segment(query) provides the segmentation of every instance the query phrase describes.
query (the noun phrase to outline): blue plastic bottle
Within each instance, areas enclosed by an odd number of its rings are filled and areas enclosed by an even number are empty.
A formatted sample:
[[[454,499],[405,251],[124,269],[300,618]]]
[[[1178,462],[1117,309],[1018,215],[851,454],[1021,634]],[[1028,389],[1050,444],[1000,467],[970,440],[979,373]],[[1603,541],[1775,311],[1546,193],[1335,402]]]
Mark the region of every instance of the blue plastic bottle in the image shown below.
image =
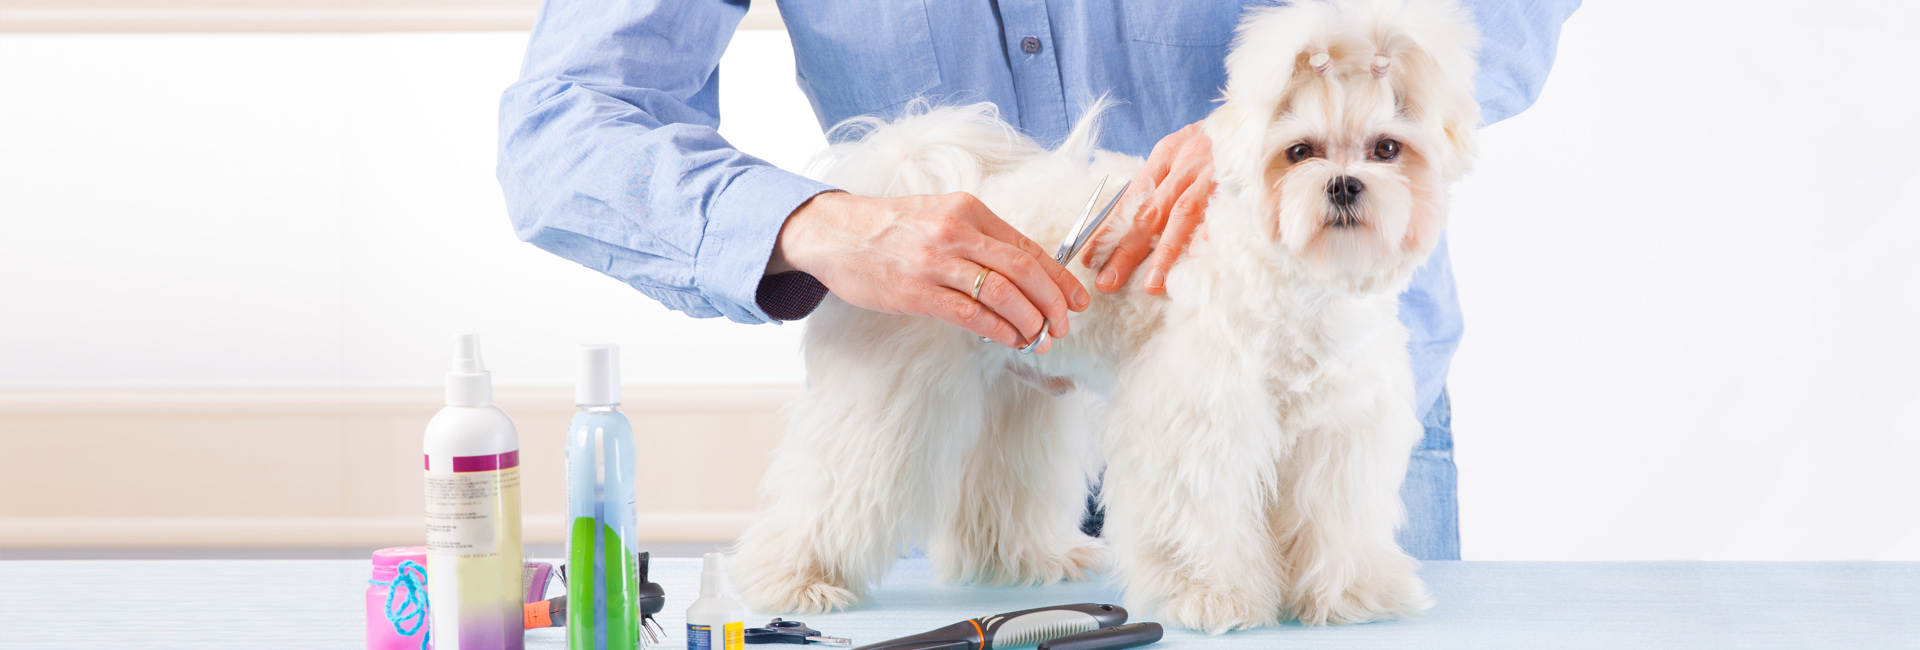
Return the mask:
[[[571,523],[568,544],[568,594],[567,633],[569,650],[631,650],[640,646],[635,531],[636,472],[634,440],[629,420],[618,410],[620,377],[617,345],[581,345],[576,401],[580,409],[572,420],[567,439],[568,512]]]

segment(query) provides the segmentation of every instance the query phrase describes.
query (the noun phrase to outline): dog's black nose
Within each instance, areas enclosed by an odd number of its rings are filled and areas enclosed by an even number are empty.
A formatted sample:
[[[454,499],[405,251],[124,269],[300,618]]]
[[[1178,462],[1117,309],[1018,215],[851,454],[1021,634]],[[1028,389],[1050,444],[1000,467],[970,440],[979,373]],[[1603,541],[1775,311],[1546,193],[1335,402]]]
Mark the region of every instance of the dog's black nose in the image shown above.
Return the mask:
[[[1347,206],[1356,202],[1364,188],[1363,183],[1358,178],[1351,176],[1341,176],[1332,180],[1327,189],[1330,200],[1337,206]]]

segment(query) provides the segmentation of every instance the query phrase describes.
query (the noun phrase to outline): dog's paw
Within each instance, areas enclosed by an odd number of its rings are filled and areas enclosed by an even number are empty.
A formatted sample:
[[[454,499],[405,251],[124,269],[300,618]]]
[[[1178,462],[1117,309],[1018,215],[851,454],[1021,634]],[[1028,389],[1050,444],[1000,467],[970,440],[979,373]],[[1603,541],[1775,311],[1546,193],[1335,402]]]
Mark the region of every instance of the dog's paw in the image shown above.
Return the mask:
[[[797,615],[823,614],[850,608],[861,600],[861,595],[850,589],[824,581],[806,579],[799,576],[788,576],[780,578],[755,580],[747,583],[738,583],[740,595],[745,604],[757,611]]]
[[[1292,607],[1296,618],[1304,625],[1337,625],[1384,620],[1418,614],[1431,606],[1432,601],[1408,562],[1405,568],[1391,564],[1365,577],[1340,586],[1306,590],[1296,595]]]
[[[1279,609],[1271,599],[1259,597],[1255,594],[1199,585],[1187,585],[1165,599],[1158,609],[1163,619],[1185,628],[1212,634],[1222,634],[1230,631],[1277,625],[1279,621]]]
[[[994,587],[1023,587],[1044,586],[1066,581],[1085,580],[1105,570],[1109,565],[1106,547],[1100,540],[1075,534],[1075,538],[1064,552],[1030,549],[1016,553],[976,553],[966,558],[952,557],[953,551],[936,555],[936,569],[944,582]]]
[[[728,567],[732,582],[743,602],[758,611],[794,614],[813,614],[845,609],[862,600],[864,584],[853,581],[843,573],[828,570],[816,561],[810,561],[810,554],[795,546],[769,542],[762,529],[751,529],[731,556]]]
[[[1011,583],[1040,586],[1066,581],[1083,581],[1105,570],[1109,564],[1105,544],[1091,537],[1079,537],[1074,546],[1064,553],[1019,559],[1013,566],[1007,567]]]
[[[1083,538],[1082,543],[1068,552],[1064,557],[1063,579],[1073,581],[1084,580],[1106,570],[1110,564],[1106,545],[1097,538]]]

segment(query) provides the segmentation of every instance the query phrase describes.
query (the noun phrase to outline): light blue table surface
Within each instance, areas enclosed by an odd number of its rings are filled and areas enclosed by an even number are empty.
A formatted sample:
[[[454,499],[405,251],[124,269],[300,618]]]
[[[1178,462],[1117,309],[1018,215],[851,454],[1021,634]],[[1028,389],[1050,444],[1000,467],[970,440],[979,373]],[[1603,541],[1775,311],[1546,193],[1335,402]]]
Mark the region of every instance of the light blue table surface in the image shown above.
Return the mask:
[[[1421,571],[1438,604],[1420,619],[1328,628],[1285,627],[1215,636],[1172,631],[1156,648],[1554,648],[1920,648],[1920,563],[1585,563],[1433,562]],[[0,647],[9,650],[143,648],[358,648],[364,645],[365,561],[0,561]],[[1098,582],[1029,589],[990,589],[934,585],[926,560],[903,560],[865,609],[800,619],[826,633],[867,643],[931,629],[973,616],[1072,602],[1119,602],[1117,591]],[[660,619],[671,635],[665,648],[684,648],[682,613],[697,589],[698,559],[656,559],[653,578],[666,588],[670,602]],[[560,628],[529,632],[528,648],[562,648],[564,633]],[[755,614],[748,626],[764,624],[770,616]]]

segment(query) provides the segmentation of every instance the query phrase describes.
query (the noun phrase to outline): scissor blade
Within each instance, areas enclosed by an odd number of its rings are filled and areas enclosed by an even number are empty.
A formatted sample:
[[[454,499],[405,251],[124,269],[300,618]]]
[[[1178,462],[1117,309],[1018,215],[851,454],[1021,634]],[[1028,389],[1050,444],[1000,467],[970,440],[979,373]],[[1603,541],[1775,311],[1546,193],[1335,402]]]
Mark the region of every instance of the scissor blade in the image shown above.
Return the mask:
[[[1081,251],[1092,235],[1104,221],[1130,186],[1132,180],[1128,180],[1113,196],[1102,210],[1088,223],[1083,224],[1068,245],[1066,259],[1070,259],[1075,256]]]
[[[1068,232],[1068,237],[1055,252],[1055,261],[1064,264],[1070,259],[1074,244],[1079,239],[1079,234],[1093,216],[1095,207],[1108,178],[1104,176],[1088,199],[1080,217]]]

